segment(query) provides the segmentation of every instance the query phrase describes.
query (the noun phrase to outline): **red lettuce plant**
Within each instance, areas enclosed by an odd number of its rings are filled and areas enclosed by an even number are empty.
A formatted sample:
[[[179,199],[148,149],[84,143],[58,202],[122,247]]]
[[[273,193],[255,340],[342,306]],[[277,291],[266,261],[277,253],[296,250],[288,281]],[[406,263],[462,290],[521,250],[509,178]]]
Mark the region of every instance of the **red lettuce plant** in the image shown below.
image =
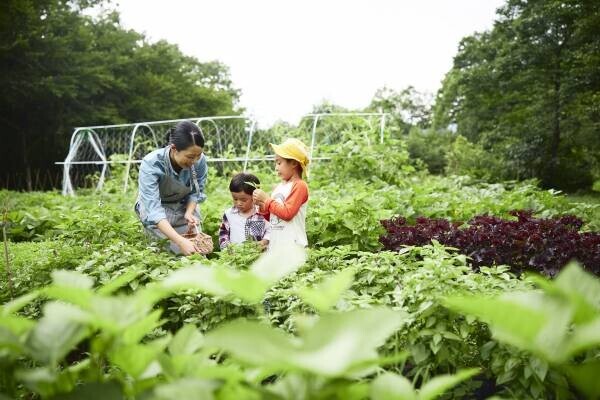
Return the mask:
[[[481,266],[505,264],[511,266],[514,272],[520,273],[524,270],[534,270],[550,276],[556,275],[561,268],[573,259],[577,260],[593,273],[600,276],[600,232],[578,232],[584,221],[572,215],[549,218],[534,218],[531,211],[511,211],[517,220],[507,220],[487,215],[476,216],[464,225],[458,222],[452,223],[444,219],[417,218],[414,225],[408,225],[404,218],[398,217],[380,221],[387,232],[379,238],[385,249],[396,251],[407,245],[426,245],[433,239],[447,246],[456,248],[462,253],[469,256],[472,267],[477,270]]]

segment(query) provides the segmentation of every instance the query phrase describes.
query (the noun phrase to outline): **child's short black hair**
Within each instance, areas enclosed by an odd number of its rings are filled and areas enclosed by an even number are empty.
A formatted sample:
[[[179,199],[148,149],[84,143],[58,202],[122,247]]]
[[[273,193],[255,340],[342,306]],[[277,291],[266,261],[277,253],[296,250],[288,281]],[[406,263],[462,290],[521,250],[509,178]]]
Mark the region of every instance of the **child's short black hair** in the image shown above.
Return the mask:
[[[255,175],[246,173],[237,173],[231,180],[229,186],[229,190],[232,192],[243,192],[247,194],[252,195],[254,190],[260,185],[260,181]],[[247,182],[253,183],[254,185],[248,183]]]

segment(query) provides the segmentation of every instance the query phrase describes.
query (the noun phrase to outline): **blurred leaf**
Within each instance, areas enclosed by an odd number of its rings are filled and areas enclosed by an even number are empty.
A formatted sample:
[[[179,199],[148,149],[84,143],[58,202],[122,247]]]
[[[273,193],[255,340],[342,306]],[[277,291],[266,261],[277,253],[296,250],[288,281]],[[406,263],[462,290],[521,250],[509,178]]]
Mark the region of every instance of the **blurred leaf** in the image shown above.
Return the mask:
[[[21,335],[31,329],[35,324],[35,322],[24,317],[16,315],[0,315],[0,327],[5,328],[9,332],[17,336]]]
[[[172,382],[159,385],[154,388],[152,400],[209,400],[214,398],[213,392],[216,388],[215,384],[209,381],[191,378],[185,378]]]
[[[307,255],[306,251],[303,247],[293,244],[289,245],[280,245],[270,249],[257,260],[250,268],[250,272],[266,282],[270,284],[277,282],[282,278],[295,271],[306,261]]]
[[[54,286],[61,286],[80,289],[90,289],[93,287],[94,281],[92,278],[84,274],[74,271],[60,270],[56,270],[51,273]]]
[[[245,271],[240,272],[228,270],[223,268],[215,269],[215,277],[217,281],[224,288],[235,296],[250,304],[254,304],[260,302],[270,285],[270,284],[252,274]]]
[[[216,347],[231,353],[235,357],[242,361],[255,365],[280,367],[282,364],[286,364],[286,360],[290,358],[295,348],[293,338],[283,333],[282,331],[257,322],[253,322],[239,319],[225,324],[206,334],[205,339],[205,345],[208,347]],[[260,348],[260,352],[255,350]]]
[[[192,266],[190,267],[182,268],[170,274],[161,284],[167,289],[175,291],[187,289],[192,289],[201,291],[201,292],[217,296],[225,296],[229,294],[229,291],[220,284],[216,278],[215,269],[203,266]]]
[[[85,309],[89,308],[94,293],[89,289],[85,289],[73,287],[52,285],[43,289],[43,294],[50,299],[59,300],[80,306]]]
[[[127,344],[134,344],[139,342],[143,338],[147,335],[151,333],[154,329],[162,325],[163,321],[160,321],[160,317],[163,312],[160,310],[155,310],[148,315],[144,318],[134,323],[126,328],[120,336],[123,342]]]
[[[596,360],[578,365],[568,366],[566,369],[569,377],[572,382],[577,388],[581,392],[591,399],[595,399],[600,398],[600,374],[600,360]]]
[[[121,400],[125,398],[118,383],[114,382],[88,382],[76,386],[76,388],[70,393],[64,393],[50,398],[53,400],[78,400],[82,399],[89,400]]]
[[[116,278],[105,284],[98,289],[96,293],[103,295],[108,295],[113,293],[117,290],[130,282],[139,276],[143,271],[143,269],[139,269],[131,269],[120,275]]]
[[[95,295],[92,299],[90,307],[91,311],[95,317],[94,322],[99,324],[104,328],[115,333],[119,332],[147,318],[151,305],[138,302],[135,296],[114,296],[110,297],[106,296]]]
[[[31,331],[27,341],[32,357],[41,362],[55,366],[82,340],[90,333],[85,323],[89,318],[87,314],[74,306],[60,302],[48,302],[43,309],[43,315],[36,325]]]
[[[535,353],[550,361],[554,360],[558,361],[564,359],[565,354],[556,350],[564,346],[567,328],[570,323],[572,314],[570,308],[562,303],[536,292],[520,292],[494,298],[484,298],[480,296],[447,298],[444,303],[450,308],[459,312],[475,316],[488,323],[495,337],[504,342]]]
[[[378,358],[376,349],[384,343],[385,339],[402,326],[405,317],[403,313],[384,308],[373,308],[352,311],[344,313],[326,314],[320,317],[313,327],[301,333],[300,337],[294,339],[285,335],[279,331],[259,323],[240,320],[229,323],[207,334],[206,345],[221,348],[242,361],[268,368],[282,368],[299,369],[326,376],[341,376],[358,363]],[[258,347],[261,352],[255,352]],[[365,326],[371,327],[366,331]]]
[[[574,356],[579,354],[586,350],[595,348],[600,346],[600,314],[596,319],[584,325],[579,325],[575,327],[571,337],[570,337],[565,349],[563,349],[566,357]]]
[[[552,286],[562,291],[572,302],[576,307],[575,322],[588,322],[600,313],[600,280],[583,270],[578,263],[572,262],[564,267],[554,281]]]
[[[298,290],[298,294],[304,301],[312,306],[317,310],[323,312],[327,311],[333,307],[339,300],[343,292],[347,290],[353,284],[354,270],[348,269],[340,272],[325,279],[321,284],[317,285],[313,288],[303,287]]]
[[[457,373],[450,375],[443,375],[437,376],[426,382],[419,390],[419,400],[432,400],[443,394],[449,389],[479,373],[479,369],[468,369],[459,371]]]
[[[164,349],[171,339],[170,336],[168,336],[143,344],[134,344],[117,346],[110,351],[109,357],[112,362],[130,375],[135,379],[139,378]]]
[[[181,355],[192,355],[204,345],[204,337],[194,325],[187,324],[182,327],[175,335],[169,344],[168,348],[170,354],[174,356]]]
[[[0,309],[1,311],[0,315],[7,315],[12,314],[20,310],[28,304],[34,300],[39,297],[40,293],[37,289],[32,291],[6,303],[2,305]]]
[[[404,324],[405,314],[400,311],[394,311],[388,308],[380,307],[379,308],[359,309],[347,312],[326,314],[322,315],[312,328],[302,336],[302,351],[295,356],[295,364],[308,370],[327,376],[334,376],[342,374],[353,365],[367,360],[377,358],[376,349],[383,344],[387,338]]]
[[[384,373],[375,378],[371,384],[370,398],[374,400],[417,400],[418,398],[416,393],[410,381],[404,377],[400,375],[389,373]]]

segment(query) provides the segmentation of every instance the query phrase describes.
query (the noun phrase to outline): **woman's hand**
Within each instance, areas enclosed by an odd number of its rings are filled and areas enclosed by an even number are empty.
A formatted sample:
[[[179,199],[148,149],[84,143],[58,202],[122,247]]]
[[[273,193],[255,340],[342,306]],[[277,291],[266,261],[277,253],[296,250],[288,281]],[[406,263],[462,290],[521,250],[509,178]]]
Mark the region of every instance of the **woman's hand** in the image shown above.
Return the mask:
[[[263,190],[259,189],[255,189],[253,193],[253,198],[254,202],[260,205],[264,204],[269,198],[269,197]]]
[[[269,240],[264,239],[259,241],[258,242],[259,248],[263,251],[264,251],[268,248]]]
[[[179,247],[183,255],[188,256],[199,252],[199,250],[195,244],[190,240],[186,238],[182,237],[181,237],[177,244]]]
[[[191,229],[199,224],[199,219],[193,214],[193,210],[192,212],[186,212],[184,215],[184,217],[188,224],[188,227]]]

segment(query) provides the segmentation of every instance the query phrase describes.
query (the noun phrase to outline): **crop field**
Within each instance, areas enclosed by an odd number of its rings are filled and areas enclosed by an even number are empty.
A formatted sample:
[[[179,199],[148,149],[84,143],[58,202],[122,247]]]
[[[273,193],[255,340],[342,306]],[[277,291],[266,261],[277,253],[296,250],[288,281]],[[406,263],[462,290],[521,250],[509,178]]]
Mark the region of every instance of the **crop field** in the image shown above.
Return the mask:
[[[0,391],[2,398],[281,399],[422,399],[445,398],[559,398],[598,397],[599,389],[593,378],[600,372],[600,279],[600,205],[541,189],[533,182],[490,184],[464,176],[434,176],[411,164],[404,146],[387,148],[391,155],[383,161],[375,149],[352,162],[344,153],[312,168],[307,222],[309,249],[263,253],[251,242],[207,256],[178,257],[162,250],[163,244],[148,242],[134,213],[135,189],[123,194],[117,170],[102,192],[81,190],[76,197],[65,197],[56,192],[0,192],[5,250],[0,272]],[[204,231],[216,239],[222,212],[230,205],[227,169],[218,176],[214,168],[210,171],[207,200],[201,207]],[[276,182],[271,165],[260,165],[254,171],[267,189]]]

